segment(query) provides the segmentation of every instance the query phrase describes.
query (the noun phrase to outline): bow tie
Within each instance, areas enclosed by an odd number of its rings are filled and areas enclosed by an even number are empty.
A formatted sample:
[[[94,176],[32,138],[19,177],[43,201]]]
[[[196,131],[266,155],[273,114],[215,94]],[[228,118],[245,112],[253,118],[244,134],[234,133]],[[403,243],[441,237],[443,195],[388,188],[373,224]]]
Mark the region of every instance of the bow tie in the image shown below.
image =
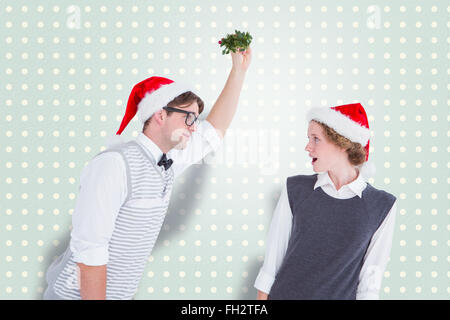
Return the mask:
[[[157,166],[164,166],[164,169],[167,170],[169,169],[173,162],[173,160],[171,159],[167,159],[166,154],[163,154],[161,158],[157,164],[159,165]]]

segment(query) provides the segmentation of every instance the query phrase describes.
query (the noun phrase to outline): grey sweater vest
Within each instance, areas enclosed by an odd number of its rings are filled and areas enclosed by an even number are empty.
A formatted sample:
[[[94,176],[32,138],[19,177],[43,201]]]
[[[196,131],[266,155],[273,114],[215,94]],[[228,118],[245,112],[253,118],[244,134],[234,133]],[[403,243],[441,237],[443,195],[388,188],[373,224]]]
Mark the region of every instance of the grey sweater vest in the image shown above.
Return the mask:
[[[285,257],[277,273],[276,278],[270,290],[269,299],[304,300],[308,299],[321,300],[356,299],[356,293],[364,256],[369,245],[371,238],[381,224],[397,198],[384,191],[376,189],[368,183],[362,194],[362,198],[356,196],[349,199],[336,199],[326,194],[321,187],[313,189],[317,179],[317,174],[292,176],[287,179],[287,190],[290,207],[293,215],[292,230]]]
[[[165,217],[173,184],[173,170],[161,171],[153,157],[148,155],[140,144],[134,141],[126,143],[104,151],[105,152],[117,152],[121,154],[125,162],[127,173],[127,196],[117,215],[113,232],[108,246],[109,259],[107,266],[107,278],[106,299],[132,299],[137,289],[149,256],[157,238]],[[81,299],[79,287],[79,276],[76,263],[73,259],[73,254],[69,246],[66,250],[49,268],[46,275],[48,286],[43,299]]]

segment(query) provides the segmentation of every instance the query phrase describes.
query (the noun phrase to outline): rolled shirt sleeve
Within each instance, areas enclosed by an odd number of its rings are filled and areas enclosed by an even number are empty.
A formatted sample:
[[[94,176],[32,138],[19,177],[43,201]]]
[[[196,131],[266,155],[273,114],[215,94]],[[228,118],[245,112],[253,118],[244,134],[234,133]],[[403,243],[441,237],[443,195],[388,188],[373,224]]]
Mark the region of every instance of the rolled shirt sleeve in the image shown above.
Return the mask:
[[[277,273],[284,259],[290,238],[292,225],[292,212],[289,203],[287,193],[287,186],[285,184],[281,192],[279,200],[275,209],[269,229],[266,242],[266,250],[264,262],[259,272],[254,284],[254,287],[260,291],[269,294]]]
[[[395,227],[396,203],[395,201],[392,207],[382,223],[372,237],[365,255],[363,265],[360,272],[356,300],[379,300],[379,292],[384,272],[387,265],[392,245],[393,234]]]
[[[95,157],[83,170],[80,179],[80,185],[79,192],[72,217],[72,227],[70,244],[70,248],[73,253],[74,261],[91,266],[105,265],[108,261],[108,245],[114,228],[115,220],[120,208],[126,197],[127,191],[125,163],[121,155],[116,152],[106,152]]]
[[[192,134],[184,150],[179,150],[173,149],[168,152],[169,157],[173,159],[173,168],[175,177],[179,176],[186,169],[191,165],[198,162],[211,152],[216,152],[223,143],[223,139],[209,121],[205,120],[201,120],[197,128]]]

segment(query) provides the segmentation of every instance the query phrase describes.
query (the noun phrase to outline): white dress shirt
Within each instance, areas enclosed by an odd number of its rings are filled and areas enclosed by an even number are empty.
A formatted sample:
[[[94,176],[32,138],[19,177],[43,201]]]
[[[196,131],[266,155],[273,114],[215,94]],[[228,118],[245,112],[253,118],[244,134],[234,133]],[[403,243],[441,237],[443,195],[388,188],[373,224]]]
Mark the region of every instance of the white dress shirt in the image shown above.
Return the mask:
[[[127,183],[126,168],[123,157],[118,152],[106,152],[94,157],[81,172],[79,192],[72,217],[72,227],[70,246],[75,261],[89,265],[103,265],[108,263],[108,241],[113,231],[116,217],[127,195]],[[212,125],[208,121],[204,120],[199,123],[197,130],[193,132],[184,150],[173,149],[167,153],[167,158],[173,159],[173,164],[169,170],[173,170],[175,178],[181,174],[186,168],[199,161],[212,151],[216,151],[221,145],[223,140]],[[143,149],[154,157],[158,163],[163,153],[153,141],[141,132],[136,139]],[[165,170],[161,165],[160,170]]]
[[[262,292],[269,293],[278,271],[283,261],[287,248],[290,237],[293,217],[288,199],[286,182],[285,183],[273,215],[270,227],[267,235],[265,259],[254,284],[255,288]],[[360,300],[365,299],[379,299],[379,291],[381,284],[383,274],[387,264],[391,248],[395,223],[396,203],[395,201],[392,207],[382,223],[372,237],[368,248],[364,258],[364,262],[360,273],[356,299]],[[314,189],[321,187],[325,193],[332,197],[339,199],[347,199],[355,196],[362,197],[362,191],[366,188],[367,184],[360,175],[353,181],[337,190],[334,184],[326,171],[318,174]]]

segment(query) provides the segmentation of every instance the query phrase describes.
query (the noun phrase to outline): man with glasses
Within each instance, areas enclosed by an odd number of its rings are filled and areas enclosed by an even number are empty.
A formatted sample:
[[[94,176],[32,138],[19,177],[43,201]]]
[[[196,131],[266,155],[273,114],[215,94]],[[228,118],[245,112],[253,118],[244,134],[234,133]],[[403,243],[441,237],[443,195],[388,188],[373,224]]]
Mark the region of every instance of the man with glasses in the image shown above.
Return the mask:
[[[70,244],[64,253],[51,264],[46,273],[47,286],[43,299],[133,299],[145,268],[146,262],[156,241],[168,207],[174,179],[189,166],[199,161],[209,153],[218,149],[235,113],[246,72],[251,62],[251,48],[246,51],[231,53],[232,67],[224,88],[205,120],[197,121],[204,108],[204,103],[190,86],[161,77],[151,77],[135,85],[130,95],[125,114],[117,134],[121,133],[137,113],[144,128],[136,139],[123,143],[115,144],[93,158],[81,173],[79,194],[72,217],[72,228]]]

